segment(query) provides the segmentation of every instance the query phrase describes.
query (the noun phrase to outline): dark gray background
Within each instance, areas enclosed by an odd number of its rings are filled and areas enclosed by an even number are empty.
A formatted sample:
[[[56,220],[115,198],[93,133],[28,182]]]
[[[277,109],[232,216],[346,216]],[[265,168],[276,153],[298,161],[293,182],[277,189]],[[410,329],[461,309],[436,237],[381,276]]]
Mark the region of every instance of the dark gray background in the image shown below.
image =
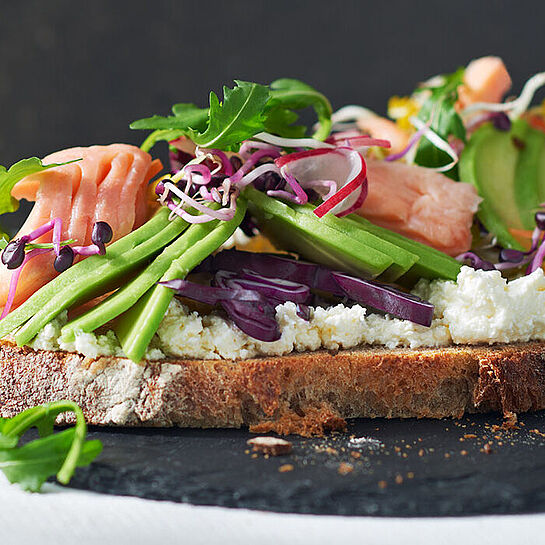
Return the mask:
[[[235,78],[267,82],[281,76],[299,77],[325,92],[335,107],[356,102],[384,112],[387,96],[411,91],[415,83],[437,72],[453,70],[476,56],[493,53],[503,56],[512,74],[517,91],[532,72],[545,69],[545,0],[538,1],[398,1],[267,1],[241,2],[137,0],[130,1],[0,0],[0,164],[8,165],[25,156],[42,155],[62,147],[118,141],[140,143],[144,134],[128,130],[129,121],[154,113],[166,113],[172,103],[182,101],[205,105],[210,88],[217,91]]]

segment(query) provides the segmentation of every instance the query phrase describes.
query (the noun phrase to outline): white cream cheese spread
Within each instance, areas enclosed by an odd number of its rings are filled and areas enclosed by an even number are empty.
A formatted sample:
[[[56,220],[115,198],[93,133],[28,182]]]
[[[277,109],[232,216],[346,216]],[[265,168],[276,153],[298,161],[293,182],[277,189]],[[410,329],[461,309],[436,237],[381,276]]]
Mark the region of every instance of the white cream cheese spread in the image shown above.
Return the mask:
[[[278,341],[266,343],[249,337],[228,320],[218,314],[201,315],[189,309],[177,300],[173,301],[146,355],[146,359],[155,360],[177,357],[197,359],[242,359],[258,356],[280,356],[296,351],[351,348],[360,345],[381,345],[388,348],[403,347],[435,347],[459,344],[502,343],[533,340],[545,340],[545,277],[541,268],[529,275],[507,282],[498,271],[480,271],[463,266],[456,281],[420,281],[412,292],[430,302],[436,307],[432,327],[419,326],[408,321],[372,313],[360,305],[346,306],[340,304],[329,308],[313,308],[309,322],[297,316],[295,303],[286,303],[276,307],[277,319],[283,334]],[[65,314],[43,328],[31,345],[37,349],[75,351],[92,358],[100,356],[124,356],[113,330],[103,334],[78,333],[74,343],[62,343],[59,339],[60,329],[67,319]]]

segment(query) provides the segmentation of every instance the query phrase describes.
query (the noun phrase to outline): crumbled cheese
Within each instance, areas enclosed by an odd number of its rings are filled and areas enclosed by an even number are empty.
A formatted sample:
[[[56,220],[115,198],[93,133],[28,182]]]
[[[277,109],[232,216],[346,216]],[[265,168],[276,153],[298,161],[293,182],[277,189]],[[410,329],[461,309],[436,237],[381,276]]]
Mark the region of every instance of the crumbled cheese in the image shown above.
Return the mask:
[[[146,355],[147,359],[156,360],[172,357],[183,357],[197,359],[243,359],[262,355],[279,356],[295,351],[311,351],[319,349],[346,349],[361,345],[380,345],[388,348],[403,347],[436,347],[454,344],[467,344],[545,340],[545,277],[541,268],[527,276],[508,282],[496,271],[479,271],[463,266],[456,282],[421,280],[413,292],[435,305],[434,323],[428,328],[403,320],[368,312],[362,305],[347,307],[340,304],[332,307],[311,309],[311,317],[308,322],[299,317],[294,302],[277,306],[276,315],[282,337],[276,342],[261,342],[246,335],[231,322],[218,314],[202,315],[190,310],[176,299],[172,301]],[[67,345],[59,340],[60,330],[66,321],[66,312],[43,328],[34,341],[32,347],[42,349],[76,351],[93,358],[103,355],[124,356],[113,330],[103,334],[78,333],[74,342]]]
[[[417,291],[435,305],[436,321],[448,327],[452,342],[456,344],[467,344],[545,340],[545,276],[541,268],[529,275],[507,282],[498,271],[477,271],[468,267],[463,267],[456,282],[435,282],[427,286],[422,283],[417,287]]]

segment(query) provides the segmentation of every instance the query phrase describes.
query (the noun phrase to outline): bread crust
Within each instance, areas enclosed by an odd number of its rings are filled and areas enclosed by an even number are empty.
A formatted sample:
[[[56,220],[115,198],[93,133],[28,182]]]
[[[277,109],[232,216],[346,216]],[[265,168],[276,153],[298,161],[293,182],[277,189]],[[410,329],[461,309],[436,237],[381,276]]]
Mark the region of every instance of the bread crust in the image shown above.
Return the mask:
[[[345,418],[411,418],[459,417],[466,412],[500,411],[505,414],[545,409],[545,343],[534,342],[503,345],[391,350],[373,347],[364,347],[336,352],[319,351],[235,361],[215,360],[165,360],[138,365],[126,359],[109,357],[90,359],[75,353],[35,350],[2,341],[0,345],[0,416],[9,417],[26,408],[60,399],[71,399],[81,406],[90,425],[117,426],[249,427],[254,431],[312,435],[345,428]]]

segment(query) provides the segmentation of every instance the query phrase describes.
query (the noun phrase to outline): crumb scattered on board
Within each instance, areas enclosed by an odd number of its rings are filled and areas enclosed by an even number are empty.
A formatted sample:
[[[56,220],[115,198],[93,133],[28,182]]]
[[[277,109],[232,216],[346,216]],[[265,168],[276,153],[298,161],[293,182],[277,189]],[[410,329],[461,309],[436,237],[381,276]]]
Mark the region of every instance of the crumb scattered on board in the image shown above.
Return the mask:
[[[291,442],[280,438],[269,436],[260,436],[248,440],[247,444],[252,447],[253,452],[259,452],[267,456],[281,456],[286,455],[292,452],[293,446]]]
[[[506,416],[502,424],[484,421],[476,422],[469,417],[451,422],[443,427],[444,432],[453,435],[453,440],[461,443],[459,449],[446,450],[430,443],[430,437],[391,437],[386,441],[378,437],[350,435],[334,432],[324,437],[299,439],[293,442],[297,447],[294,453],[292,442],[276,437],[262,436],[251,439],[248,443],[252,450],[246,449],[245,454],[251,454],[251,458],[258,458],[258,453],[264,458],[291,454],[289,458],[290,463],[285,463],[276,469],[283,474],[307,466],[321,466],[326,471],[333,471],[349,479],[351,475],[361,474],[376,475],[376,484],[381,490],[393,485],[404,486],[418,475],[420,464],[429,457],[438,456],[447,463],[451,460],[460,460],[465,457],[470,465],[475,462],[475,456],[487,456],[510,446],[515,446],[521,441],[532,444],[543,441],[545,437],[545,430],[527,427],[513,413]],[[385,456],[400,458],[395,473],[386,473],[380,469]],[[379,432],[381,428],[376,428],[374,432]]]

